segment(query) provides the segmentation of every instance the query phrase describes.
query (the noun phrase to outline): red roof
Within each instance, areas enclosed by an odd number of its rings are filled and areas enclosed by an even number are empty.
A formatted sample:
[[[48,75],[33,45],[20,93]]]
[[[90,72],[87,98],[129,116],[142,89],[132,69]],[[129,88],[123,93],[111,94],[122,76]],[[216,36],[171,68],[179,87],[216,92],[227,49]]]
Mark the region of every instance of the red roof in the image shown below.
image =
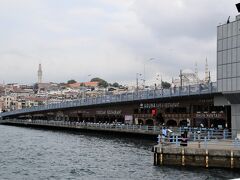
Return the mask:
[[[86,86],[89,86],[94,87],[98,86],[99,82],[86,82],[82,83]]]
[[[76,88],[80,87],[81,83],[77,83],[79,82],[75,83],[69,84],[67,85],[72,88]]]
[[[48,98],[35,97],[26,97],[26,100],[35,101],[46,101],[47,99]]]
[[[77,83],[69,84],[68,85],[69,87],[74,88],[78,88],[83,84],[85,85],[83,86],[92,87],[97,87],[99,83],[100,82],[80,82],[82,83],[78,82]]]

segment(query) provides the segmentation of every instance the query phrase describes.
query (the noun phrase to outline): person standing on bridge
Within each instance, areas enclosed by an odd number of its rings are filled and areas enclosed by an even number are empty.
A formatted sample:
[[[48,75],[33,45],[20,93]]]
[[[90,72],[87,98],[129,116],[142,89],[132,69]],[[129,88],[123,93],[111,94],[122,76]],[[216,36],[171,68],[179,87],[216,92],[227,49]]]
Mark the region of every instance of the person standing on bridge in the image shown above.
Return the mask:
[[[167,130],[164,126],[162,129],[162,136],[163,142],[165,142],[165,138],[167,138]]]

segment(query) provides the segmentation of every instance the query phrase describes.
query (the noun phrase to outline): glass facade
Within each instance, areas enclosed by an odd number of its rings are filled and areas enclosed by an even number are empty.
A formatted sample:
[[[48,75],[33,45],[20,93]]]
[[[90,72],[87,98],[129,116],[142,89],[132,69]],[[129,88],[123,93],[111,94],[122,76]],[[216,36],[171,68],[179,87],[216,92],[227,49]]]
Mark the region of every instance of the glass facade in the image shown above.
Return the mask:
[[[218,91],[221,92],[227,93],[228,92],[232,92],[239,91],[240,89],[240,18],[236,17],[236,21],[226,24],[218,26],[217,31],[217,75]]]

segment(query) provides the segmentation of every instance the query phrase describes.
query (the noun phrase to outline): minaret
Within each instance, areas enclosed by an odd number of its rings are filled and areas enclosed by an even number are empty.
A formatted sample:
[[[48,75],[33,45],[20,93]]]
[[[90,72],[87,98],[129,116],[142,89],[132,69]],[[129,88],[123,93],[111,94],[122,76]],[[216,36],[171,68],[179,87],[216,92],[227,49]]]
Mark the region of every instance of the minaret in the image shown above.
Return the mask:
[[[198,84],[199,83],[198,70],[198,65],[196,61],[195,63],[195,73],[196,83]]]
[[[209,76],[208,63],[207,58],[206,58],[205,71],[205,83],[208,83],[209,81]]]
[[[41,64],[39,64],[38,73],[38,83],[42,83],[42,69]]]

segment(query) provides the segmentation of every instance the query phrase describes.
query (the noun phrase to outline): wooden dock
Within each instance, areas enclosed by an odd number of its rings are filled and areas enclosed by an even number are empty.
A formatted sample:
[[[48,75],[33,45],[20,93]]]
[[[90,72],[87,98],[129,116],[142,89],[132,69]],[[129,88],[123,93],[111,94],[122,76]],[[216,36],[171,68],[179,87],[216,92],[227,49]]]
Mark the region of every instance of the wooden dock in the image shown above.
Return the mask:
[[[215,141],[211,141],[206,144],[205,142],[189,142],[187,146],[177,146],[174,144],[160,144],[153,147],[154,157],[154,165],[159,166],[165,165],[188,166],[194,166],[203,167],[210,168],[208,167],[227,168],[240,168],[240,149],[239,145],[234,146],[233,141],[229,140],[219,140]]]

